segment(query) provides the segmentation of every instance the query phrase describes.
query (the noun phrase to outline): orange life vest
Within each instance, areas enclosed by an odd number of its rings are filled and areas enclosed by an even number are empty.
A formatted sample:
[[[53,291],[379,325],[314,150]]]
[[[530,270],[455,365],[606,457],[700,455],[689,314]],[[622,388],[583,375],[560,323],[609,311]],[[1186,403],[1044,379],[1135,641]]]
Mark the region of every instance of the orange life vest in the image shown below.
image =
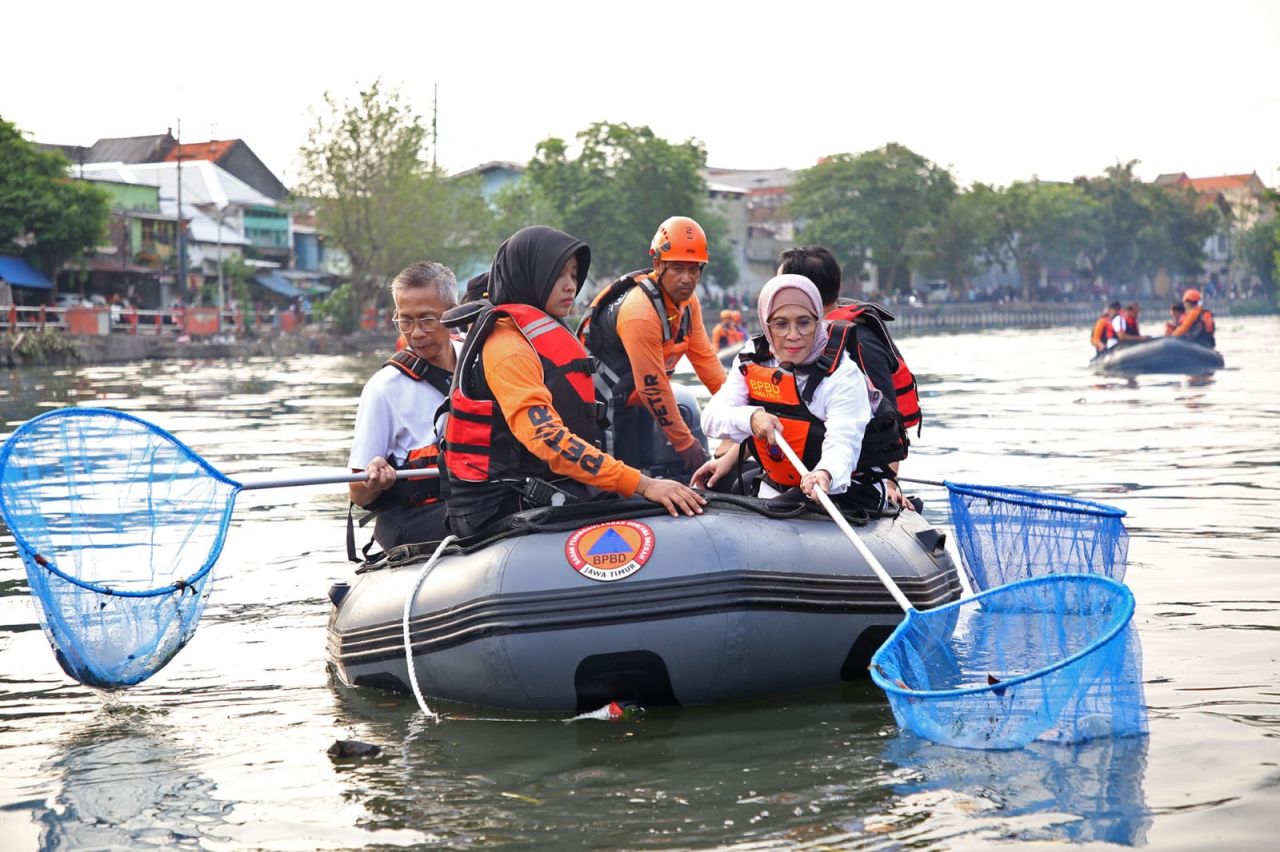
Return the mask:
[[[923,417],[916,380],[886,326],[886,319],[892,322],[893,316],[879,306],[872,303],[854,303],[838,306],[826,315],[825,320],[840,322],[852,323],[852,333],[849,337],[848,349],[865,374],[867,372],[859,338],[863,334],[873,334],[891,354],[894,360],[893,379],[894,404],[906,430],[916,427],[918,436],[921,432]]]
[[[1105,351],[1110,341],[1117,340],[1118,336],[1112,324],[1112,318],[1104,315],[1098,318],[1091,333],[1091,342],[1099,352]]]
[[[830,336],[822,354],[812,363],[789,371],[777,366],[766,366],[764,362],[773,359],[763,334],[753,340],[755,346],[739,355],[740,369],[746,382],[749,402],[776,416],[782,425],[783,437],[810,470],[819,462],[826,430],[825,423],[807,408],[822,381],[836,372],[843,357],[850,349],[853,324],[843,321],[832,322]],[[855,474],[870,481],[894,477],[890,464],[906,457],[909,444],[901,419],[885,398],[879,410],[874,412],[864,432]],[[800,476],[782,452],[753,436],[750,442],[769,482],[780,490],[800,483]],[[797,375],[806,378],[803,390],[798,388]]]
[[[413,507],[438,502],[441,494],[439,478],[427,479],[401,479],[365,508],[375,512],[397,505]],[[447,398],[450,391],[452,373],[428,362],[403,348],[386,361],[383,366],[393,368],[415,381],[426,382]],[[404,460],[389,458],[389,463],[397,470],[438,467],[440,454],[437,441],[412,449]]]
[[[553,407],[567,429],[596,446],[600,440],[591,364],[580,342],[561,322],[538,309],[522,304],[505,304],[487,309],[478,317],[460,355],[448,401],[449,409],[443,450],[450,511],[466,512],[479,505],[489,503],[514,482],[522,486],[530,478],[562,481],[547,464],[524,447],[512,433],[485,379],[482,361],[483,344],[499,317],[510,317],[540,358],[546,387],[551,392]],[[586,492],[573,481],[563,481],[568,490]],[[601,456],[582,457],[582,465]],[[575,449],[566,446],[566,458]]]

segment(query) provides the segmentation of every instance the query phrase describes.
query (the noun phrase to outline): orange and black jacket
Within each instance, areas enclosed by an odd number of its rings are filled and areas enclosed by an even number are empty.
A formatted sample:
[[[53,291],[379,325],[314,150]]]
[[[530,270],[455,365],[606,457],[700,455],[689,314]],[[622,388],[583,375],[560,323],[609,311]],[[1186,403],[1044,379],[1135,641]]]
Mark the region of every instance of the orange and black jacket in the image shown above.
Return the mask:
[[[886,309],[872,302],[854,302],[838,306],[826,315],[826,321],[851,323],[848,338],[848,350],[864,373],[890,403],[900,418],[904,430],[916,429],[919,436],[923,418],[916,379],[889,333],[886,323],[896,319]]]
[[[381,493],[377,499],[364,508],[374,513],[395,506],[413,507],[438,502],[441,492],[439,479],[399,480],[389,489]],[[383,366],[396,369],[411,379],[429,384],[448,399],[453,373],[429,363],[406,349],[401,349],[385,362]],[[404,460],[387,459],[396,470],[437,467],[439,459],[438,444],[434,442],[410,451]]]
[[[776,416],[782,424],[783,437],[810,471],[820,462],[826,430],[824,423],[807,408],[821,383],[838,369],[841,360],[850,350],[854,324],[844,321],[832,322],[828,342],[822,354],[813,363],[787,370],[764,363],[773,359],[765,336],[758,336],[739,356],[739,368],[745,379],[749,402]],[[854,473],[855,480],[875,480],[895,477],[890,465],[906,457],[909,443],[897,412],[882,391],[882,400],[866,427]],[[753,436],[749,442],[771,485],[780,491],[800,483],[800,475],[781,452]],[[803,389],[798,385],[797,378],[804,379]]]
[[[1112,318],[1105,314],[1097,319],[1091,334],[1091,343],[1099,353],[1106,351],[1108,341],[1118,338],[1118,336],[1112,324]]]
[[[696,441],[679,411],[668,379],[681,357],[687,355],[699,378],[713,394],[724,384],[724,370],[702,324],[701,307],[696,295],[680,306],[673,304],[648,271],[640,270],[626,275],[598,293],[578,330],[578,337],[590,352],[604,367],[596,375],[601,397],[614,407],[626,404],[645,406],[677,452],[685,450]]]
[[[630,496],[639,482],[639,472],[600,451],[596,400],[589,357],[575,336],[558,320],[531,306],[520,304],[495,305],[479,316],[459,357],[449,401],[444,450],[450,516],[484,510],[525,488],[530,478],[550,482],[573,496],[586,497],[590,486]]]
[[[1214,317],[1210,311],[1198,306],[1187,310],[1180,324],[1173,330],[1172,335],[1185,337],[1189,341],[1212,347],[1216,346]]]

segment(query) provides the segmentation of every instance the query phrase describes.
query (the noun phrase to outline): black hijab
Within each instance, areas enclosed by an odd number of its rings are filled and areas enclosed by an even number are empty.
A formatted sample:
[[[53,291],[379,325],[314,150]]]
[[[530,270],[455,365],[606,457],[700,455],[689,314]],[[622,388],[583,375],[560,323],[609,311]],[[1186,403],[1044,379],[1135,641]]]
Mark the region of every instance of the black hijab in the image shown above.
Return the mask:
[[[590,261],[590,250],[586,243],[556,229],[544,226],[531,226],[522,229],[511,236],[497,249],[491,269],[489,284],[490,301],[494,304],[520,303],[532,306],[540,310],[544,309],[556,281],[570,257],[576,256],[578,261],[578,288],[579,292],[586,280]]]

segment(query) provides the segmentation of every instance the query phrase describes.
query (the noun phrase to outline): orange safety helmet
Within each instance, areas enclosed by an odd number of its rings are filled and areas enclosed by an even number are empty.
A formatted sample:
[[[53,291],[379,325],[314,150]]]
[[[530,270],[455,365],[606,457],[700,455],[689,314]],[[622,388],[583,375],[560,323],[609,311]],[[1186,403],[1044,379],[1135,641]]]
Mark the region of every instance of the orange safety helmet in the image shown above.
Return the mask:
[[[1188,288],[1183,294],[1182,298],[1184,302],[1189,301],[1198,303],[1201,299],[1201,294],[1199,290],[1194,288]]]
[[[709,261],[707,238],[701,226],[691,218],[680,216],[673,216],[664,221],[657,230],[651,243],[650,256],[656,260],[705,264]]]

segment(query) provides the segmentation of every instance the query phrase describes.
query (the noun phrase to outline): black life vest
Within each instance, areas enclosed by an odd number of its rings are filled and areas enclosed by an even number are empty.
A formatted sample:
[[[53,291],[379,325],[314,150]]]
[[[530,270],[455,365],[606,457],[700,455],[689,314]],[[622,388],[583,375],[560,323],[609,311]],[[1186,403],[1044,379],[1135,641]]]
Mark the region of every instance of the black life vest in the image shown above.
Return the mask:
[[[879,305],[867,302],[855,302],[838,306],[824,317],[829,321],[852,323],[852,332],[848,337],[848,350],[863,371],[867,372],[860,341],[860,336],[869,334],[874,336],[893,357],[893,405],[901,419],[904,431],[913,427],[917,428],[917,435],[921,435],[923,417],[916,380],[888,330],[886,323],[894,320],[893,315]]]
[[[1216,338],[1214,332],[1214,319],[1211,312],[1202,308],[1192,308],[1191,312],[1195,312],[1192,322],[1183,336],[1188,340],[1212,348],[1216,346]]]
[[[598,470],[604,456],[592,451],[599,442],[596,401],[589,358],[577,339],[560,321],[535,308],[521,304],[505,304],[487,309],[478,317],[460,355],[449,398],[443,452],[450,514],[471,512],[509,494],[512,486],[522,490],[530,478],[551,482],[574,495],[585,495],[586,489],[570,479],[559,478],[547,464],[524,447],[512,433],[485,377],[482,359],[483,346],[499,317],[510,317],[541,360],[545,385],[551,393],[554,410],[567,429],[591,444],[577,447],[578,441],[569,439],[563,430],[542,437],[549,446],[558,447],[563,456],[582,465],[589,473]]]
[[[813,362],[790,371],[777,366],[766,366],[765,362],[773,358],[764,335],[753,338],[751,347],[739,354],[740,368],[746,382],[749,401],[777,417],[782,424],[783,437],[810,470],[819,462],[826,430],[824,422],[813,414],[808,407],[822,381],[834,374],[851,344],[848,339],[853,333],[853,324],[843,321],[831,323],[828,341],[821,355]],[[897,413],[884,397],[865,429],[854,474],[859,479],[874,480],[894,477],[890,464],[906,457],[909,442]],[[749,442],[771,484],[780,490],[799,484],[799,474],[781,452],[753,436]],[[803,389],[798,388],[797,377],[805,378]]]
[[[601,398],[619,405],[623,403],[636,388],[630,362],[617,328],[618,317],[624,300],[629,292],[637,286],[642,289],[653,308],[662,328],[664,356],[669,352],[668,344],[686,348],[691,325],[691,311],[688,303],[682,308],[676,330],[672,331],[661,289],[653,278],[650,271],[638,270],[622,277],[596,295],[578,328],[577,337],[602,367],[596,372],[596,382]]]
[[[394,506],[414,507],[437,502],[441,495],[441,486],[438,478],[425,479],[405,479],[399,480],[364,509],[374,513]],[[394,368],[412,380],[426,383],[437,390],[447,399],[449,394],[453,373],[430,363],[406,349],[397,352],[384,363],[384,367]],[[388,458],[388,462],[397,470],[437,467],[439,462],[439,450],[437,441],[411,450],[404,459]]]

